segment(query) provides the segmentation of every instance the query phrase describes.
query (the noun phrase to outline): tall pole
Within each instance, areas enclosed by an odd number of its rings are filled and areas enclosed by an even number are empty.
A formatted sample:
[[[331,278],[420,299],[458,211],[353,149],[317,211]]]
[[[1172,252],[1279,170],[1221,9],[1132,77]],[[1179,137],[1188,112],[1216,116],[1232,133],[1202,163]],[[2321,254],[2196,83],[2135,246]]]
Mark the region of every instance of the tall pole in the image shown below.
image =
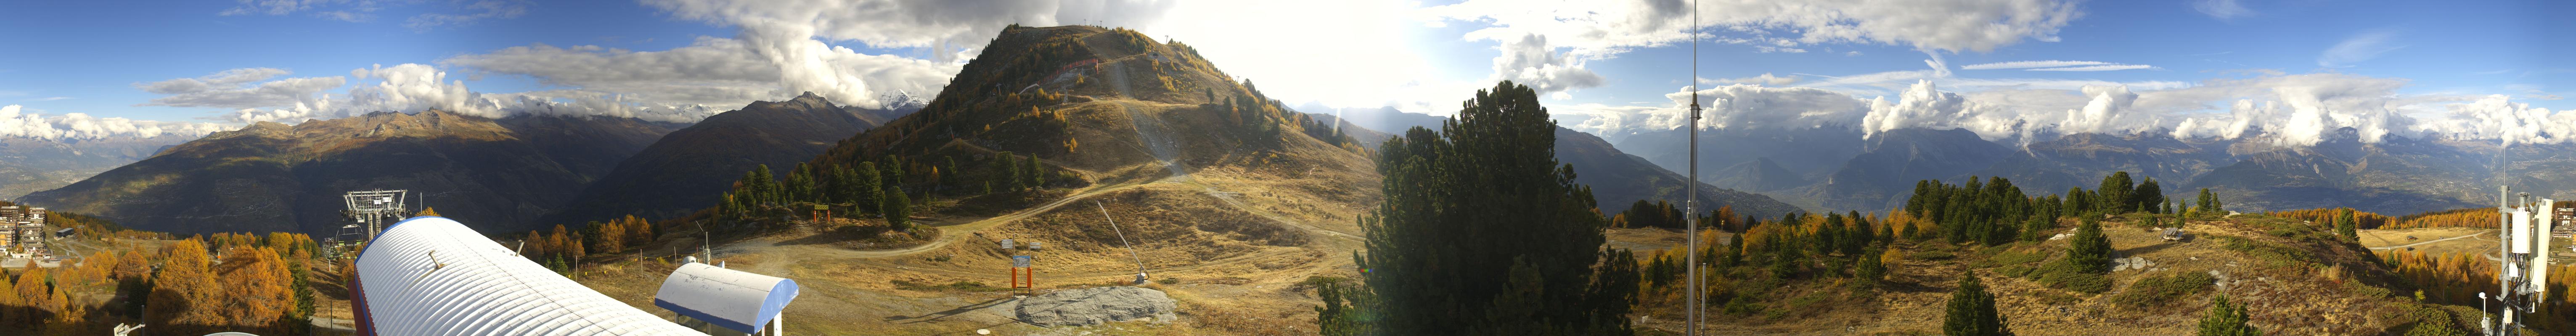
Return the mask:
[[[1689,176],[1686,184],[1685,201],[1686,237],[1687,245],[1684,249],[1689,276],[1686,336],[1697,336],[1703,322],[1704,302],[1698,257],[1699,215],[1697,209],[1698,161],[1697,127],[1700,117],[1701,107],[1699,103],[1697,82],[1697,40],[1698,18],[1697,1],[1693,2],[1693,22],[1690,28],[1692,55],[1692,65],[1688,80],[1692,91],[1689,112],[1688,139],[1689,145],[1688,164]]]
[[[1123,235],[1123,230],[1118,228],[1110,214],[1100,202],[1095,201],[1095,206],[1099,208],[1110,225],[1120,238],[1123,246],[1127,247],[1131,253],[1131,258],[1134,258],[1139,268],[1138,283],[1141,284],[1146,281],[1147,273],[1145,264],[1141,262],[1141,257]]]
[[[2513,225],[2512,210],[2514,206],[2509,186],[2499,186],[2499,212],[2500,224],[2498,228],[2498,253],[2500,270],[2497,274],[2499,290],[2496,298],[2507,310],[2511,310],[2511,304],[2504,300],[2511,295],[2507,280],[2506,274],[2511,268],[2510,263],[2509,246],[2511,239]],[[2504,329],[2506,324],[2512,322],[2508,312],[2499,311],[2495,313],[2501,320],[2490,325],[2488,331],[2489,335],[2505,335]],[[2482,311],[2486,309],[2482,303]]]

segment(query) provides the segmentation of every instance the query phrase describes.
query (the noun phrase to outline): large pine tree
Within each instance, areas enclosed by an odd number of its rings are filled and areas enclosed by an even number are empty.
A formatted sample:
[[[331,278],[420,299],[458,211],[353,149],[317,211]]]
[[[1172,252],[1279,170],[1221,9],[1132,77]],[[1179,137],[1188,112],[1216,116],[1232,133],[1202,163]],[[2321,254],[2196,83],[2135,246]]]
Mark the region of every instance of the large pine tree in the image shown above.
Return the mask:
[[[1995,296],[1989,293],[1972,270],[1963,274],[1947,305],[1947,312],[1943,327],[1945,336],[2008,336],[2013,335],[2006,324],[2006,319],[1999,314],[1995,306]]]
[[[2103,213],[2127,213],[2138,209],[2133,198],[2134,188],[2133,181],[2128,173],[2124,171],[2119,171],[2111,174],[2102,180],[2096,191],[2097,210]]]
[[[2132,204],[2151,213],[2165,213],[2162,204],[2166,201],[2158,182],[2150,176],[2133,191]]]
[[[1418,127],[1382,144],[1377,160],[1384,200],[1361,224],[1368,233],[1365,252],[1355,258],[1368,269],[1366,284],[1381,303],[1375,330],[1394,335],[1488,334],[1493,335],[1618,335],[1630,333],[1624,313],[1633,302],[1634,281],[1598,281],[1593,266],[1603,262],[1604,220],[1596,213],[1589,188],[1575,183],[1572,166],[1559,164],[1553,155],[1555,127],[1533,89],[1506,81],[1489,90],[1480,90],[1440,132]],[[1606,276],[1636,277],[1634,267],[1604,269]],[[1615,256],[1605,263],[1633,265],[1635,261]]]
[[[883,196],[880,197],[879,211],[888,223],[888,229],[896,231],[908,231],[911,226],[909,220],[911,203],[907,194],[900,187],[888,187],[883,190]]]
[[[2105,273],[2110,269],[2111,246],[2098,221],[2089,217],[2082,220],[2078,230],[2070,239],[2067,256],[2065,261],[2089,273]]]

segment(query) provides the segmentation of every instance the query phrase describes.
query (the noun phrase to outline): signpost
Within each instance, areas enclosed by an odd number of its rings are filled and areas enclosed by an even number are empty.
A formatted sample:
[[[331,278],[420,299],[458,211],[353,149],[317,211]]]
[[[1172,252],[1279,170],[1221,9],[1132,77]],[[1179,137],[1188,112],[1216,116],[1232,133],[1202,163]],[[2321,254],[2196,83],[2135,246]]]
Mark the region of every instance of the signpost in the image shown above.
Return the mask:
[[[1024,297],[1034,294],[1034,280],[1033,255],[1019,255],[1010,255],[1012,261],[1009,281],[1015,297]],[[1006,254],[1013,253],[1008,250],[1016,250],[1019,244],[1013,239],[1000,239],[999,244]],[[1027,244],[1029,252],[1036,252],[1039,248],[1041,243],[1033,242]]]

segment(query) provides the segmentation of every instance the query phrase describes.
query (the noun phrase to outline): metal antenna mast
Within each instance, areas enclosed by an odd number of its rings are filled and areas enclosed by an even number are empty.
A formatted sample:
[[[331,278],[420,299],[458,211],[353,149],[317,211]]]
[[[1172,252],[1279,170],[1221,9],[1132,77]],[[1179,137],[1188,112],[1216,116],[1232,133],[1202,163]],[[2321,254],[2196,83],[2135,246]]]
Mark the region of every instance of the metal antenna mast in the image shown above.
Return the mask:
[[[1131,256],[1136,262],[1139,268],[1139,272],[1137,276],[1137,284],[1142,284],[1148,280],[1148,275],[1145,264],[1141,262],[1141,257],[1123,235],[1123,230],[1118,228],[1110,214],[1100,202],[1095,201],[1095,206],[1099,208],[1104,215],[1104,219],[1108,221],[1120,238],[1123,245],[1130,250]]]
[[[1688,86],[1692,89],[1688,128],[1689,135],[1688,176],[1685,195],[1686,243],[1684,250],[1688,267],[1688,298],[1686,336],[1697,336],[1703,322],[1703,301],[1702,280],[1698,258],[1699,214],[1697,208],[1698,164],[1696,159],[1698,151],[1697,137],[1701,108],[1699,102],[1697,82],[1697,40],[1698,18],[1697,1],[1693,1],[1693,22],[1690,28],[1692,56],[1691,71],[1687,80],[1695,85]]]

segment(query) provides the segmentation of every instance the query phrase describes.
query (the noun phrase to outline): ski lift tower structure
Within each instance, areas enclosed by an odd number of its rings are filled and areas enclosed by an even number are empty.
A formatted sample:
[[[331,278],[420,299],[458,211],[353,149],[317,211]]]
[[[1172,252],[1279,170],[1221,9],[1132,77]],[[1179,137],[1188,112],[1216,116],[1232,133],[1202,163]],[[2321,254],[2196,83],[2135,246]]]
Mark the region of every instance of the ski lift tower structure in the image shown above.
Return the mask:
[[[2532,313],[2545,298],[2548,272],[2551,264],[2551,236],[2556,210],[2554,200],[2544,198],[2535,200],[2527,193],[2512,193],[2508,187],[2499,187],[2499,211],[2504,222],[2500,226],[2499,249],[2498,295],[2491,296],[2501,308],[2494,312],[2502,323],[2481,323],[2489,326],[2487,334],[2499,336],[2515,336],[2530,323],[2523,320],[2524,314]]]
[[[349,222],[345,223],[336,238],[335,249],[342,255],[354,251],[355,247],[374,239],[388,224],[403,220],[413,213],[407,208],[408,190],[368,190],[346,192],[343,197],[345,208],[343,215]]]

